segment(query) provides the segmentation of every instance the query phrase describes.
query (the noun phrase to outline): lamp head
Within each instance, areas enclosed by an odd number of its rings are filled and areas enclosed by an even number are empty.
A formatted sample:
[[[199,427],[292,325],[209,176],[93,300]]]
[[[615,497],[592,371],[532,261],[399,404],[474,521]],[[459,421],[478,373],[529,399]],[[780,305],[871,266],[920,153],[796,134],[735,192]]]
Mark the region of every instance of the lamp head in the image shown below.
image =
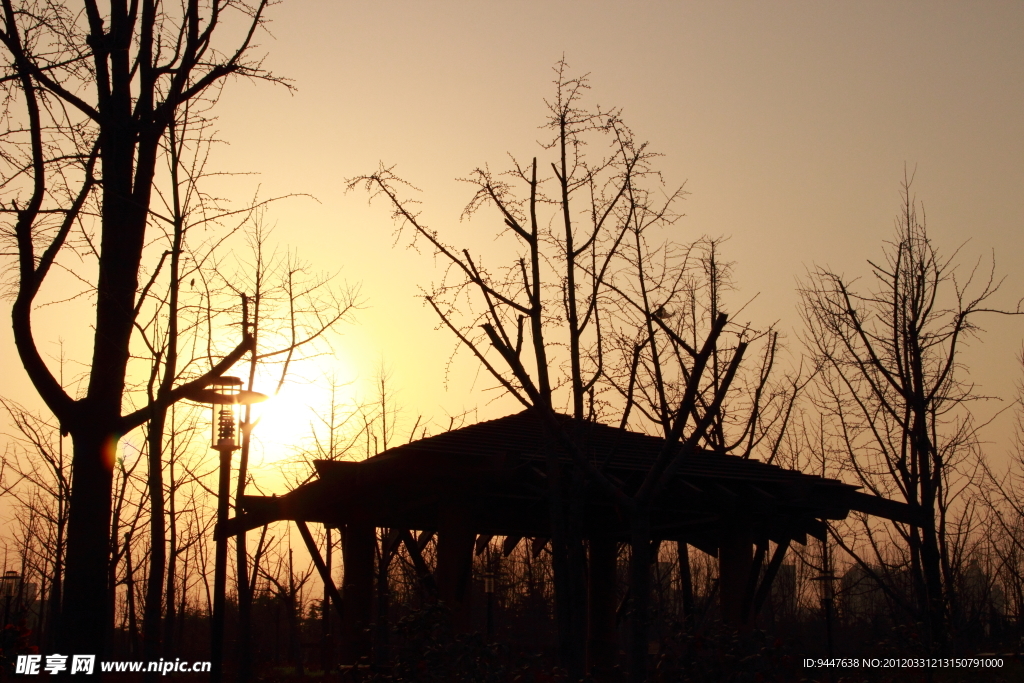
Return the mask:
[[[185,397],[196,402],[210,404],[213,408],[212,425],[213,433],[211,447],[217,449],[234,449],[238,447],[235,441],[235,429],[237,422],[237,410],[239,405],[249,405],[267,400],[269,397],[261,393],[242,389],[243,379],[231,376],[222,376],[213,380],[207,388],[191,390]]]

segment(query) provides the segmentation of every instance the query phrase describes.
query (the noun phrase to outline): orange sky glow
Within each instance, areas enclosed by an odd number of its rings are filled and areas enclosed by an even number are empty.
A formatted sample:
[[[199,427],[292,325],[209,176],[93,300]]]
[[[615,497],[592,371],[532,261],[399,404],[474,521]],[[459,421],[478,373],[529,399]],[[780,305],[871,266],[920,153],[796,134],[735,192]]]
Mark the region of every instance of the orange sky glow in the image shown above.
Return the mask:
[[[689,242],[703,235],[726,236],[725,257],[736,262],[737,302],[758,295],[746,313],[757,325],[778,322],[794,359],[800,353],[796,282],[814,263],[862,276],[893,231],[905,165],[917,173],[913,188],[926,210],[931,237],[947,255],[958,248],[965,268],[995,257],[997,272],[1007,277],[996,303],[1011,308],[1024,291],[1024,3],[952,3],[520,2],[508,3],[436,2],[343,3],[332,0],[294,0],[273,7],[269,34],[259,39],[271,71],[294,81],[295,93],[269,84],[231,81],[216,110],[222,145],[211,160],[218,170],[251,173],[219,181],[218,193],[240,203],[254,195],[309,194],[275,204],[266,215],[277,242],[291,246],[317,270],[340,271],[339,279],[360,285],[365,305],[332,343],[337,362],[325,356],[300,365],[289,408],[266,425],[264,464],[283,458],[290,442],[306,437],[313,408],[326,401],[323,378],[334,373],[348,402],[372,397],[375,373],[385,366],[405,431],[421,416],[439,426],[465,410],[482,420],[516,411],[518,403],[501,398],[467,353],[448,366],[456,342],[417,297],[418,288],[439,279],[442,264],[395,241],[389,207],[358,191],[346,193],[344,180],[389,164],[418,188],[424,221],[452,243],[486,250],[501,221],[485,212],[469,223],[459,217],[473,191],[456,179],[485,164],[502,170],[510,153],[521,159],[546,154],[538,145],[555,64],[563,55],[575,73],[590,73],[589,103],[621,107],[627,124],[658,153],[668,187],[686,182],[685,216],[667,237]],[[982,320],[987,332],[964,356],[981,393],[1005,399],[976,406],[984,418],[1011,401],[1022,373],[1019,361],[1024,319],[994,316]],[[33,399],[6,326],[0,346],[10,363],[4,393],[31,405]],[[989,428],[990,454],[1002,460],[1009,448],[1010,421],[1003,416]],[[61,336],[73,345],[75,326],[60,328],[43,314],[40,332],[45,349]]]

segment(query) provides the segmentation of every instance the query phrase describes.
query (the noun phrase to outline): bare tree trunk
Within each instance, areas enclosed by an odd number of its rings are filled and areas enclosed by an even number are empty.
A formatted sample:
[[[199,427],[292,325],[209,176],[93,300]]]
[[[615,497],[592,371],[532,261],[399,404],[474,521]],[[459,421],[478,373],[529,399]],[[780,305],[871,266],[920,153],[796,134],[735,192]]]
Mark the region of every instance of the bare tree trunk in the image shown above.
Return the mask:
[[[77,595],[73,606],[65,602],[60,621],[61,631],[60,641],[62,650],[103,655],[104,635],[112,630],[112,610],[109,574],[115,569],[108,561],[110,544],[96,542],[100,538],[110,538],[110,522],[112,471],[105,462],[113,460],[115,441],[101,429],[72,435],[76,449],[72,467],[73,477],[68,525],[67,563],[64,590],[67,595]],[[101,620],[96,623],[97,614]]]
[[[629,568],[630,606],[630,631],[627,654],[629,664],[628,669],[630,683],[643,683],[647,682],[649,625],[650,608],[651,540],[649,514],[646,507],[633,511],[631,522],[631,556]]]
[[[568,671],[572,680],[582,680],[585,674],[587,635],[587,563],[586,550],[583,540],[583,527],[585,511],[585,484],[584,473],[576,466],[573,470],[570,484],[567,564],[569,576],[569,650]]]
[[[53,649],[56,645],[56,640],[59,629],[63,580],[63,559],[65,524],[63,510],[59,510],[58,517],[55,553],[48,605],[48,617],[43,644],[49,649]],[[64,502],[58,501],[59,507],[63,509]]]
[[[611,537],[591,537],[589,544],[590,555],[589,559],[588,604],[589,608],[588,661],[589,675],[597,681],[604,681],[610,676],[616,661],[619,648],[615,625],[618,543]]]
[[[111,548],[106,544],[111,516],[112,469],[120,436],[143,423],[149,415],[126,419],[121,414],[131,342],[138,310],[139,278],[161,136],[181,106],[226,76],[246,69],[243,59],[266,3],[248,6],[251,28],[223,60],[203,60],[220,12],[200,14],[198,3],[189,2],[176,17],[152,0],[110,4],[103,16],[94,2],[70,14],[60,3],[42,5],[5,0],[2,7],[2,47],[14,69],[13,79],[27,116],[26,140],[4,145],[5,168],[16,167],[15,177],[30,173],[28,197],[13,230],[18,245],[18,290],[11,312],[16,349],[36,391],[73,439],[73,488],[70,501],[60,641],[61,652],[102,654],[110,623],[107,572]],[[87,387],[81,399],[68,395],[46,365],[32,326],[33,303],[88,200],[99,201],[99,224],[92,347]],[[45,66],[68,57],[88,67],[75,75],[62,74]],[[166,40],[179,46],[168,64],[159,46]],[[55,214],[62,216],[59,229],[52,232],[47,224]],[[18,146],[26,148],[25,158],[10,162]],[[80,168],[69,166],[72,159],[82,160]],[[98,162],[102,183],[93,172]],[[3,171],[5,186],[11,173]],[[34,52],[42,44],[45,55]]]
[[[160,658],[161,644],[160,638],[166,558],[165,514],[162,469],[162,444],[166,418],[166,410],[157,410],[149,423],[148,470],[147,485],[150,504],[150,540],[149,569],[145,595],[142,625],[143,643],[143,658],[150,662]],[[152,681],[157,677],[156,672],[147,672],[144,676],[145,680]]]
[[[236,557],[236,582],[238,614],[238,643],[237,654],[238,658],[237,679],[239,683],[246,683],[250,680],[252,671],[251,632],[253,587],[249,580],[246,532],[242,531],[235,537]],[[240,510],[242,498],[245,494],[245,481],[247,470],[250,441],[247,430],[243,435],[235,500],[236,510]],[[251,408],[246,406],[246,426],[251,422]]]
[[[133,657],[138,657],[140,653],[136,603],[134,572],[131,549],[131,534],[126,532],[124,553],[126,565],[126,577],[125,582],[126,588],[127,610],[129,629],[129,636],[130,652]]]
[[[544,443],[547,464],[548,496],[548,504],[551,527],[552,562],[556,624],[558,636],[559,665],[573,671],[573,646],[571,625],[573,620],[571,599],[569,563],[569,543],[562,479],[565,473],[559,460],[557,448],[553,442],[555,438],[545,430]]]
[[[163,630],[163,655],[165,659],[169,659],[174,655],[176,646],[174,634],[176,619],[176,582],[177,560],[177,531],[173,459],[173,448],[169,474],[171,481],[168,499],[169,507],[169,549],[166,577],[166,603]]]

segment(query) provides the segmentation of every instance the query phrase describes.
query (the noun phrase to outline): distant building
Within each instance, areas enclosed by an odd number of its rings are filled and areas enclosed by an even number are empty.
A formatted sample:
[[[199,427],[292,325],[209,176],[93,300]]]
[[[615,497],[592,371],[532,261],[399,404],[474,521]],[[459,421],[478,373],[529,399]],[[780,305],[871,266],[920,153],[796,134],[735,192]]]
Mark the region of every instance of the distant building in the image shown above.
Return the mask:
[[[1004,590],[995,579],[984,571],[976,559],[972,559],[963,574],[957,597],[957,606],[967,624],[980,625],[987,637],[993,623],[1001,621],[1006,612],[1007,602]]]
[[[796,610],[797,603],[796,586],[796,564],[781,564],[772,584],[770,598],[771,604],[777,615],[792,615]]]
[[[869,619],[876,615],[885,613],[887,609],[885,594],[872,574],[879,575],[881,571],[879,567],[870,566],[870,571],[857,563],[843,574],[839,582],[838,605],[841,612],[846,619]]]

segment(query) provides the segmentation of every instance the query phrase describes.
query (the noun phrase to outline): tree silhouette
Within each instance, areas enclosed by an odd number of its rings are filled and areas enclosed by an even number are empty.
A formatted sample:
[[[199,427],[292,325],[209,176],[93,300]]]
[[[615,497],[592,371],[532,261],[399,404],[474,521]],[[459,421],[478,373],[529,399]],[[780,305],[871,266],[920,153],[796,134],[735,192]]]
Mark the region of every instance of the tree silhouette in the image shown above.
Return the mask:
[[[187,0],[174,7],[151,0],[129,3],[113,1],[104,11],[95,0],[86,0],[82,13],[57,3],[4,0],[0,35],[5,61],[6,118],[16,123],[2,139],[4,212],[11,220],[4,232],[17,252],[17,291],[11,311],[18,354],[36,390],[73,442],[73,482],[69,514],[62,650],[102,653],[108,600],[107,575],[109,547],[97,540],[107,536],[111,507],[112,467],[119,438],[148,420],[156,406],[173,403],[192,387],[203,386],[242,356],[252,343],[246,339],[204,374],[163,394],[157,401],[127,414],[122,413],[130,346],[138,312],[139,285],[161,141],[182,105],[213,93],[228,75],[277,81],[252,54],[253,40],[263,24],[268,1]],[[69,396],[42,358],[32,324],[34,301],[65,251],[78,247],[95,258],[95,274],[86,279],[95,310],[89,378],[82,397]],[[220,45],[223,24],[238,19],[245,27],[233,45]]]
[[[401,195],[405,182],[388,167],[348,181],[348,188],[360,187],[390,203],[400,230],[410,230],[414,244],[424,240],[447,266],[444,279],[423,294],[442,322],[489,372],[503,390],[540,416],[545,426],[549,509],[560,661],[573,678],[584,676],[588,629],[587,562],[615,566],[615,543],[584,543],[581,530],[585,495],[608,497],[631,523],[629,670],[632,681],[647,680],[651,545],[650,515],[653,502],[679,467],[679,455],[705,445],[731,451],[765,436],[764,425],[757,416],[775,347],[771,340],[744,423],[743,437],[726,447],[723,408],[753,332],[739,325],[732,347],[723,346],[729,317],[716,306],[708,326],[692,326],[693,343],[682,338],[680,321],[670,322],[667,310],[682,305],[685,287],[669,288],[647,297],[646,289],[662,255],[644,251],[647,236],[674,223],[684,188],[666,191],[654,164],[658,156],[625,125],[618,110],[583,107],[582,98],[589,86],[586,76],[570,77],[564,60],[555,65],[555,95],[548,104],[546,127],[553,135],[542,147],[555,156],[545,177],[536,157],[499,175],[482,166],[464,179],[476,189],[463,217],[488,209],[498,218],[512,258],[495,268],[467,250],[451,246],[422,220],[413,202]],[[662,397],[646,414],[665,438],[664,448],[639,488],[610,480],[555,414],[560,405],[578,421],[614,417],[625,427],[637,399],[616,400],[605,393],[618,390],[613,376],[630,376],[617,386],[636,387],[641,360],[656,370],[644,388]],[[674,387],[659,369],[661,341],[675,356],[680,374]],[[667,281],[690,275],[690,264],[664,266],[662,274]],[[607,660],[607,644],[591,641],[592,658]],[[559,452],[571,455],[573,467],[562,465]],[[633,345],[619,343],[624,336],[638,341]]]
[[[872,282],[866,287],[825,267],[815,268],[801,288],[808,346],[823,368],[818,385],[821,406],[836,428],[843,466],[875,495],[898,496],[922,510],[925,523],[919,527],[895,524],[894,532],[909,551],[910,575],[915,596],[914,605],[903,605],[925,624],[931,647],[942,649],[948,645],[949,608],[955,589],[952,567],[953,501],[967,487],[958,470],[974,457],[975,429],[967,404],[978,397],[962,366],[962,350],[980,331],[976,318],[983,313],[1021,314],[1020,303],[1012,312],[989,306],[1000,286],[993,269],[986,274],[974,267],[965,278],[958,278],[956,256],[945,257],[931,241],[911,190],[912,178],[905,178],[902,188],[903,201],[893,240],[886,244],[881,261],[871,262]],[[898,591],[860,558],[858,564],[873,575],[890,597],[899,604]],[[968,484],[976,468],[965,467]]]

